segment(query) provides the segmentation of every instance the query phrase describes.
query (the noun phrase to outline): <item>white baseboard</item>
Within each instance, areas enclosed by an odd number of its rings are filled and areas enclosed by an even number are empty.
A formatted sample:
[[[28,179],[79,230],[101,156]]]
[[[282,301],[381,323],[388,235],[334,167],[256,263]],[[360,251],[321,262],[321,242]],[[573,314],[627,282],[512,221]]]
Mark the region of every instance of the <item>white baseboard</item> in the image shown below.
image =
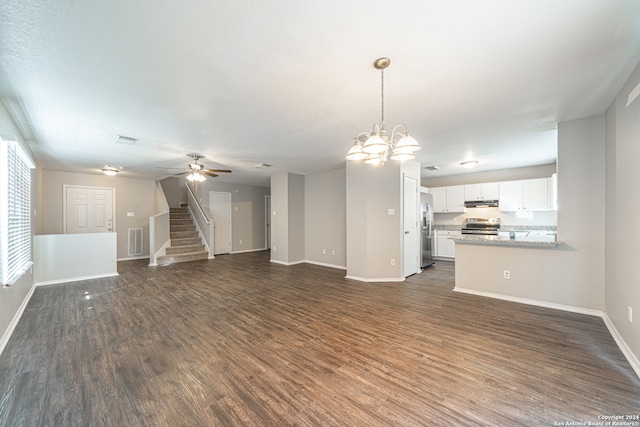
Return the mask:
[[[267,249],[265,248],[258,248],[254,249],[250,249],[238,251],[232,251],[231,254],[246,253],[253,252],[264,251]]]
[[[145,256],[129,257],[123,258],[119,258],[115,261],[126,261],[133,260],[148,259],[151,257],[147,255]]]
[[[343,266],[334,264],[324,263],[310,260],[306,260],[303,262],[311,264],[337,269],[346,270],[346,266]]]
[[[486,297],[519,303],[536,306],[583,314],[599,317],[603,317],[603,312],[599,310],[588,309],[584,308],[564,305],[535,300],[492,293],[457,287],[455,287],[452,291]]]
[[[298,264],[305,263],[305,261],[303,260],[292,262],[287,262],[271,259],[270,262],[282,265],[289,266],[295,265]]]
[[[405,280],[405,278],[366,278],[357,276],[347,275],[346,274],[345,278],[364,282],[401,282]]]
[[[0,341],[0,353],[1,355],[8,342],[11,336],[32,296],[36,287],[34,283],[30,289],[28,293],[19,307],[8,327],[5,331]]]
[[[602,317],[605,323],[616,343],[632,367],[638,377],[640,378],[640,362],[638,358],[633,353],[615,327],[613,323],[605,312]]]
[[[116,273],[110,273],[98,275],[75,277],[67,278],[35,283],[35,286],[44,286],[65,283],[80,281],[85,280],[89,280],[102,278],[118,276],[120,274]]]

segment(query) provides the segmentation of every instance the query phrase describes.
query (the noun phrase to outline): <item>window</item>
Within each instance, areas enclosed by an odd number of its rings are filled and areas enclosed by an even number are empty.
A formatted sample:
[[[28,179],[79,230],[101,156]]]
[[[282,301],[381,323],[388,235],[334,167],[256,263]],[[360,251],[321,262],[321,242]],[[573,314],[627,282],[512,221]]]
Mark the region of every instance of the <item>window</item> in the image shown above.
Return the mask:
[[[0,138],[0,276],[3,286],[8,286],[14,283],[32,265],[31,252],[31,171],[35,166],[30,158],[17,141],[8,141]]]

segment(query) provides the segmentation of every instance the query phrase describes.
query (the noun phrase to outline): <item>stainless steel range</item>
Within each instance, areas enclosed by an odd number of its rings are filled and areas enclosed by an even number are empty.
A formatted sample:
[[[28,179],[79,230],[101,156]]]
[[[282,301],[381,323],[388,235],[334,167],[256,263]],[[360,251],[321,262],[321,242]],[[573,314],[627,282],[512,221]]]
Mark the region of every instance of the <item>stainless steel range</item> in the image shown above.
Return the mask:
[[[462,234],[481,235],[498,235],[500,227],[500,218],[467,218],[463,224],[462,229]]]

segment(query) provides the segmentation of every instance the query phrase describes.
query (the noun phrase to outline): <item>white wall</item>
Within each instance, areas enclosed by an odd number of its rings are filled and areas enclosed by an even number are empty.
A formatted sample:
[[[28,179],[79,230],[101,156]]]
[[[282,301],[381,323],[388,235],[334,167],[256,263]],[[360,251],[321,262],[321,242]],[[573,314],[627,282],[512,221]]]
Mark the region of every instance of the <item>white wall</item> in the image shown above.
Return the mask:
[[[604,165],[604,116],[598,116],[566,122],[559,124],[558,157],[558,240],[563,242],[554,248],[531,248],[462,244],[456,244],[456,288],[536,301],[548,304],[575,308],[588,312],[596,313],[604,311]],[[511,280],[503,279],[502,274],[505,269],[511,272]]]
[[[640,194],[637,187],[640,182],[640,169],[637,164],[640,159],[640,97],[627,107],[629,93],[640,84],[640,64],[632,74],[606,113],[606,167],[606,211],[605,275],[606,279],[605,296],[605,312],[617,331],[637,360],[640,359],[640,283],[638,265],[640,258],[640,241],[637,237],[638,216],[640,212]],[[633,309],[633,322],[629,322],[627,315],[628,306]],[[640,365],[635,368],[640,376]]]
[[[346,269],[346,169],[341,169],[318,173],[305,176],[305,257],[306,261],[334,267]]]
[[[11,286],[7,288],[0,289],[0,352],[2,351],[23,309],[29,297],[33,291],[34,279],[33,269],[29,269],[26,273]],[[36,162],[37,169],[32,171],[32,196],[31,200],[32,208],[36,213],[31,222],[32,228],[32,233],[39,232],[42,228],[42,215],[41,200],[39,197],[42,193],[41,182],[42,170],[38,165],[37,160],[31,153],[24,139],[4,105],[0,101],[0,134],[4,137],[11,137],[19,142],[26,151],[31,154],[31,158]]]
[[[346,174],[347,252],[347,277],[367,281],[382,281],[403,280],[402,262],[403,258],[403,207],[402,202],[404,174],[419,180],[419,164],[415,162],[398,163],[392,160],[380,167],[376,167],[359,162],[347,162]],[[390,264],[393,259],[396,265]],[[394,213],[390,214],[391,209]]]
[[[284,173],[271,176],[271,208],[272,212],[271,225],[271,261],[286,264],[292,264],[303,262],[305,258],[305,177],[301,175]]]
[[[43,234],[63,234],[63,223],[64,185],[75,185],[116,188],[116,230],[118,237],[118,259],[128,259],[128,228],[143,228],[143,257],[149,257],[149,217],[155,214],[155,199],[156,185],[154,180],[148,179],[136,179],[118,175],[109,177],[101,174],[91,174],[44,170],[43,175],[43,207],[44,225]],[[133,217],[127,216],[127,212],[135,212]]]
[[[40,235],[34,236],[34,263],[35,277],[38,285],[58,283],[90,279],[117,275],[117,263],[116,254],[117,238],[116,233],[83,233],[79,234],[66,234]]]

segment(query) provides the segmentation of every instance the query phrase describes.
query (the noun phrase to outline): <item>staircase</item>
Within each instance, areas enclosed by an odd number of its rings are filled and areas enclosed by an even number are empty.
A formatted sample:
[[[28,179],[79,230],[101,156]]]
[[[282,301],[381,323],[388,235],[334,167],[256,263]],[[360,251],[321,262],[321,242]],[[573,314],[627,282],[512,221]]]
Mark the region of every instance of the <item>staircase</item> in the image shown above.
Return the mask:
[[[171,245],[166,248],[166,254],[157,258],[158,265],[162,265],[208,259],[208,253],[198,233],[187,208],[170,208],[170,233]]]

